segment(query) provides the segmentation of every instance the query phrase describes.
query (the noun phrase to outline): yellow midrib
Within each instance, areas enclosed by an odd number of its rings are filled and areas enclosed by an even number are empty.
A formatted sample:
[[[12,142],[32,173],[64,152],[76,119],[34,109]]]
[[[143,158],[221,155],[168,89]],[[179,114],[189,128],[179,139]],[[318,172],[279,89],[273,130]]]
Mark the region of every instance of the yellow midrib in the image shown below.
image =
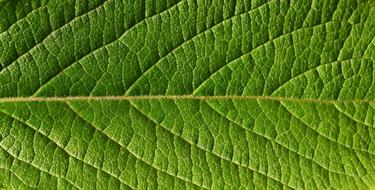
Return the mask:
[[[375,100],[364,99],[340,100],[321,99],[303,98],[294,98],[271,96],[238,96],[234,95],[222,96],[208,96],[186,95],[146,95],[144,96],[77,96],[55,97],[8,97],[0,98],[0,103],[9,102],[26,102],[59,101],[77,101],[94,100],[98,101],[103,100],[169,100],[178,100],[182,99],[201,100],[259,100],[282,101],[305,102],[320,103],[324,104],[345,103],[370,103],[375,102]]]

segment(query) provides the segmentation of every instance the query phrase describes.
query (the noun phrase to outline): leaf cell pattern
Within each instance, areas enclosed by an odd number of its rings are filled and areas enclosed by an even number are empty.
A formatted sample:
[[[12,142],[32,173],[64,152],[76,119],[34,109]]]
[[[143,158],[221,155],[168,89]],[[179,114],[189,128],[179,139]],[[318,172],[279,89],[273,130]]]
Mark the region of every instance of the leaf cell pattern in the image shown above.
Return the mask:
[[[251,0],[69,0],[63,2],[55,0],[16,1],[0,0],[0,188],[19,189],[327,189],[369,189],[375,187],[375,10],[375,2],[371,0],[331,0],[327,1]]]

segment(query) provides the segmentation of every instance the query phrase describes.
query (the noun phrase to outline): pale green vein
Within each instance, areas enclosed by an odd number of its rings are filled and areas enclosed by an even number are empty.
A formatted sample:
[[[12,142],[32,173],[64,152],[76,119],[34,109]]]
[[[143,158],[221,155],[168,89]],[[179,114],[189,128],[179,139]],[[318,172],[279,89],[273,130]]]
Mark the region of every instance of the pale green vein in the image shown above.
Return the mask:
[[[281,105],[286,109],[284,110],[288,111],[291,115],[292,116],[298,120],[310,129],[317,133],[320,136],[330,141],[331,142],[343,147],[350,150],[359,151],[367,154],[373,156],[375,156],[375,154],[368,151],[369,150],[364,150],[352,147],[349,147],[349,146],[338,142],[320,133],[312,128],[311,125],[309,125],[304,121],[295,115],[294,114],[291,110],[287,108],[287,106],[282,103],[284,102],[281,102],[280,105]]]
[[[240,124],[233,120],[227,117],[213,108],[211,104],[207,103],[210,107],[211,109],[217,113],[222,117],[229,121],[229,122],[234,124],[242,129],[258,136],[276,144],[282,148],[293,153],[297,155],[298,157],[303,158],[310,162],[315,164],[327,172],[331,172],[336,173],[340,175],[346,176],[350,177],[355,178],[356,176],[347,175],[347,174],[334,171],[330,170],[314,160],[306,157],[307,156],[303,155],[296,151],[278,142],[273,139],[267,137],[263,135],[244,127]]]
[[[36,188],[31,186],[24,181],[23,179],[10,169],[4,167],[0,167],[0,169],[3,169],[8,171],[11,172],[11,177],[14,177],[24,185],[29,188],[34,190],[38,190]],[[5,151],[5,153],[9,155],[9,153]],[[12,157],[11,154],[10,156]],[[14,188],[13,185],[12,187]]]
[[[95,52],[107,47],[122,39],[122,37],[126,35],[126,34],[134,29],[135,29],[140,25],[157,16],[161,15],[170,10],[176,7],[181,3],[185,1],[186,0],[181,0],[181,1],[174,5],[168,8],[161,12],[146,18],[136,23],[132,26],[126,30],[117,38],[108,43],[93,50],[92,50],[88,53],[80,58],[74,62],[70,64],[64,68],[58,73],[56,74],[51,78],[45,82],[34,92],[33,96],[37,96],[37,95],[42,88],[43,90],[43,87],[55,78],[68,69],[76,63],[78,63],[83,59],[88,56],[95,53]]]
[[[38,47],[38,46],[43,44],[49,37],[54,35],[54,34],[60,30],[61,30],[66,27],[70,26],[71,23],[77,21],[75,20],[79,20],[82,17],[89,14],[90,12],[94,12],[97,9],[103,6],[108,2],[111,2],[109,1],[104,1],[104,3],[103,3],[91,10],[90,10],[87,12],[75,17],[74,18],[63,25],[57,28],[51,32],[46,36],[39,42],[35,44],[32,48],[27,51],[26,51],[20,55],[18,55],[18,58],[8,65],[5,66],[2,70],[2,71],[10,68],[7,68],[10,66],[22,57],[24,56],[34,49]],[[1,74],[1,70],[0,72]]]
[[[79,159],[78,157],[70,153],[63,147],[56,142],[48,136],[42,133],[36,128],[25,122],[7,113],[0,110],[0,112],[1,112],[7,115],[17,121],[23,124],[34,131],[36,133],[46,138],[51,142],[58,148],[59,148],[64,152],[70,157],[77,160],[78,161],[82,162],[82,163],[94,168],[98,171],[102,171],[108,175],[112,177],[130,188],[134,189],[135,188],[131,187],[123,181],[120,179],[119,179],[116,177],[111,173],[102,169],[100,169],[94,165],[84,161],[84,160]],[[64,179],[66,178],[62,178],[62,176],[57,176],[57,178],[61,178]],[[75,186],[79,189],[75,184],[71,184]],[[40,167],[34,167],[38,169]],[[53,174],[49,173],[52,175],[55,175]],[[43,171],[42,169],[39,170]],[[68,179],[65,180],[69,181]]]
[[[20,18],[15,22],[13,23],[6,29],[1,33],[0,32],[0,36],[2,36],[6,33],[13,27],[21,21],[23,20],[30,15],[38,11],[39,11],[44,8],[47,7],[48,3],[44,5],[36,8],[37,9],[34,9],[21,18]],[[10,0],[6,3],[7,4],[12,1],[10,1]],[[4,6],[3,8],[7,7],[6,6],[5,4]]]
[[[200,185],[196,184],[190,180],[184,179],[178,176],[176,176],[170,173],[169,172],[156,167],[150,163],[142,159],[138,156],[132,152],[124,145],[106,133],[102,130],[94,126],[89,122],[84,119],[79,113],[78,111],[73,108],[73,106],[71,106],[69,102],[66,102],[66,103],[73,112],[80,118],[87,123],[90,127],[96,131],[100,132],[102,134],[114,143],[118,145],[124,150],[128,152],[137,159],[149,166],[157,171],[159,171],[163,172],[168,175],[183,181],[186,182],[187,182],[200,187]]]
[[[209,31],[213,31],[220,26],[225,24],[225,22],[234,20],[234,19],[238,17],[242,17],[243,15],[248,14],[261,8],[264,6],[268,5],[268,4],[273,1],[267,1],[267,2],[255,8],[245,12],[236,15],[236,14],[217,23],[211,27],[210,27],[205,30],[194,35],[190,38],[183,41],[184,42],[180,44],[167,53],[162,57],[154,64],[143,72],[129,87],[125,93],[124,95],[128,95],[139,81],[141,80],[143,76],[147,75],[147,73],[151,72],[154,67],[156,66],[167,57],[180,48],[184,46],[183,45],[188,43],[199,37]]]
[[[364,58],[360,57],[362,58],[352,58],[341,60],[336,60],[331,62],[323,63],[307,70],[295,76],[294,76],[287,81],[286,81],[282,84],[276,89],[272,92],[271,91],[270,95],[273,95],[285,87],[285,85],[292,81],[296,80],[301,77],[306,75],[307,74],[311,72],[313,72],[319,69],[319,68],[323,68],[327,66],[327,65],[342,64],[346,62],[355,61],[361,61],[366,59]]]
[[[205,148],[193,143],[193,142],[186,140],[188,139],[183,138],[178,134],[172,131],[163,125],[157,122],[153,119],[147,116],[148,115],[144,113],[135,105],[130,100],[130,104],[135,108],[143,115],[158,126],[162,127],[164,129],[169,132],[173,135],[178,137],[192,146],[194,146],[206,152],[207,153],[212,154],[219,158],[220,159],[225,160],[231,163],[233,163],[239,167],[243,167],[250,170],[254,172],[262,175],[281,184],[282,185],[290,188],[295,189],[295,187],[291,187],[287,184],[283,183],[277,179],[272,176],[269,176],[269,175],[256,170],[256,169],[249,166],[246,166],[242,164],[229,159],[221,156],[208,150]]]
[[[339,107],[336,105],[334,105],[335,109],[337,110],[345,116],[351,120],[353,120],[355,122],[365,126],[371,128],[375,129],[374,126],[369,126],[371,125],[367,124],[364,122],[357,119],[352,116],[351,116]]]
[[[243,53],[243,54],[236,58],[235,58],[222,66],[223,67],[218,68],[215,72],[211,73],[209,77],[208,77],[203,81],[202,81],[200,85],[198,85],[192,93],[193,94],[197,94],[197,93],[204,85],[208,80],[212,78],[212,76],[213,76],[218,73],[225,68],[231,65],[231,64],[235,64],[237,61],[250,54],[256,50],[270,43],[272,43],[276,40],[280,39],[288,35],[293,35],[293,34],[303,30],[314,29],[314,28],[323,26],[333,21],[330,21],[326,23],[321,23],[317,25],[313,26],[304,27],[294,30],[290,32],[281,34],[281,35],[269,40],[269,41],[260,44],[248,52]]]
[[[292,112],[281,102],[280,104],[284,109],[290,113],[290,115],[302,123],[307,127],[312,130],[320,136],[325,139],[332,143],[334,143],[337,145],[347,149],[351,152],[358,157],[357,155],[357,151],[358,151],[362,152],[371,156],[375,156],[371,153],[367,151],[369,150],[363,150],[351,147],[350,147],[339,142],[329,138],[315,130],[309,125],[304,122],[303,120],[298,117]],[[340,174],[348,176],[355,178],[359,178],[362,182],[363,181],[362,177],[364,176],[353,176],[346,173],[340,173]],[[331,166],[327,166],[329,167],[326,169],[331,172],[339,173],[339,172],[331,170],[328,169]],[[362,166],[362,167],[367,169],[364,164],[360,162],[360,163]]]

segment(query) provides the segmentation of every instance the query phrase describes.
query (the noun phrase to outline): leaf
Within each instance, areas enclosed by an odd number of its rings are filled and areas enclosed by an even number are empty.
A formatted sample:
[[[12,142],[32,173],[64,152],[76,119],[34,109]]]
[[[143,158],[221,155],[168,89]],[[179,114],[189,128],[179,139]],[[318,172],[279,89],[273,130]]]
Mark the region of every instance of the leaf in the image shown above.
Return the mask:
[[[374,73],[375,53],[375,2],[370,0],[356,1],[350,0],[317,1],[213,0],[198,1],[190,0],[126,1],[122,0],[14,1],[0,1],[0,188],[15,189],[255,189],[369,189],[374,187],[375,169],[375,93]]]

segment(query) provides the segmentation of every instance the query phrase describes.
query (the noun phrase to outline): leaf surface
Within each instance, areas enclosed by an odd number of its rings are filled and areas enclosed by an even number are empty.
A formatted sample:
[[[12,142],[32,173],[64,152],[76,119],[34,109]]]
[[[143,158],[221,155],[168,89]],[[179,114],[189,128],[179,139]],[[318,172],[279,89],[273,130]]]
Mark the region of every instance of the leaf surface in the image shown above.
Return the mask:
[[[293,1],[265,0],[181,0],[133,1],[121,0],[15,1],[0,1],[0,188],[13,189],[256,189],[366,189],[374,187],[375,169],[375,71],[375,3],[371,0]]]

